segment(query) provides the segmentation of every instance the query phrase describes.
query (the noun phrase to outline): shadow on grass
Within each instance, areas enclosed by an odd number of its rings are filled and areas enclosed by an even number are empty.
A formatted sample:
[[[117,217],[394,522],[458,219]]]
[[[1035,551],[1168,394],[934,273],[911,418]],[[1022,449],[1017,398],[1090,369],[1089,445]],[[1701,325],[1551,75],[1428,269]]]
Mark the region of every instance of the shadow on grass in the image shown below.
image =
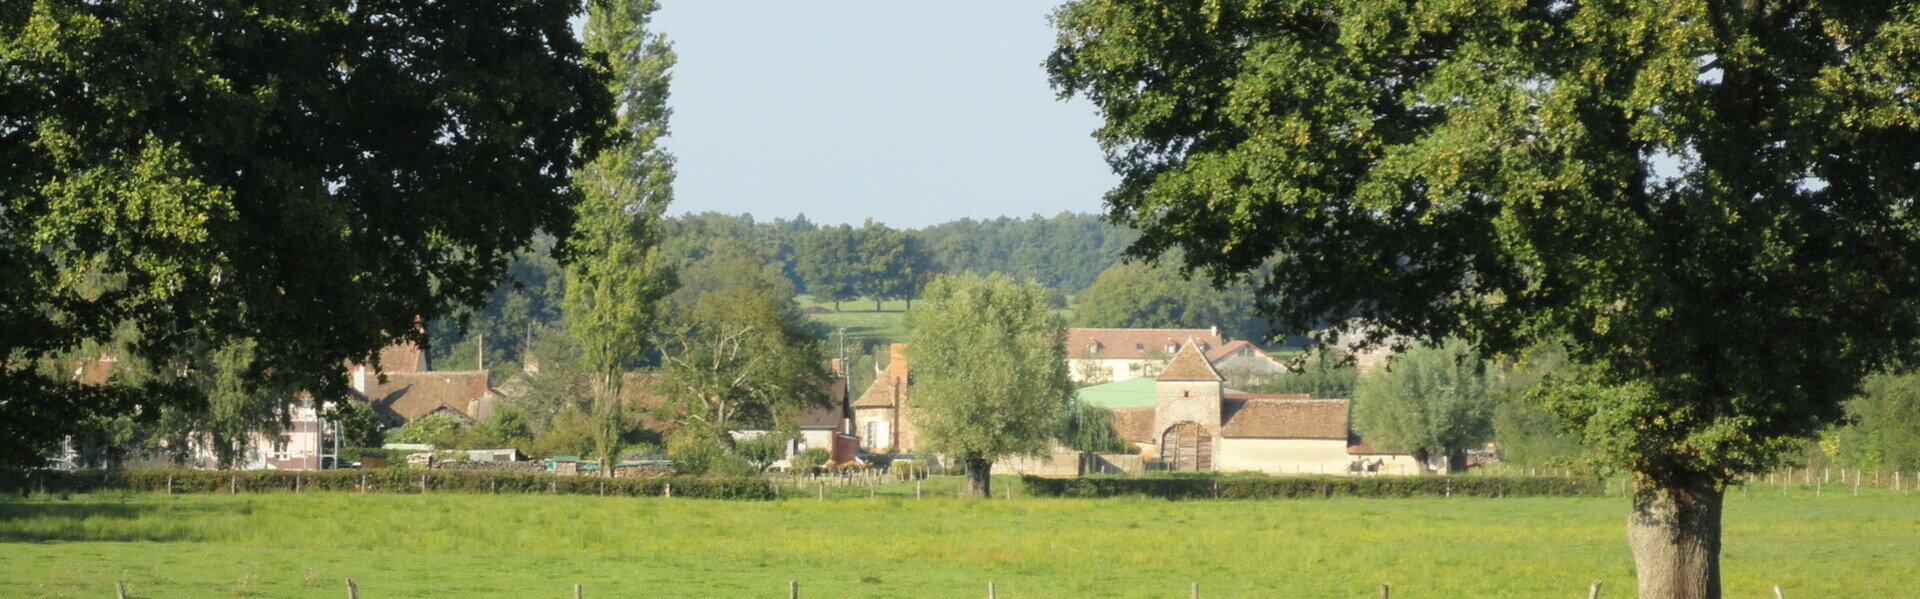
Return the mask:
[[[210,540],[186,521],[175,516],[215,513],[247,514],[252,507],[243,505],[159,505],[110,502],[65,501],[56,503],[29,502],[25,503],[0,502],[0,542],[108,541],[113,542],[147,541],[152,542],[196,542]]]

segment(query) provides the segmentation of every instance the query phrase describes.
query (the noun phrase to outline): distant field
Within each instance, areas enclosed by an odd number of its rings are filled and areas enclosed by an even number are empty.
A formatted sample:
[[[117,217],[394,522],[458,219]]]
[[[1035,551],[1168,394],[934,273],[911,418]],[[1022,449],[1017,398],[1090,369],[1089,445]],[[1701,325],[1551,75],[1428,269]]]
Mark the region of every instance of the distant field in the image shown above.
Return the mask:
[[[874,303],[869,300],[855,300],[841,303],[839,313],[811,314],[806,317],[830,328],[846,328],[846,340],[851,344],[866,341],[883,342],[904,341],[905,335],[903,324],[906,307],[905,301],[882,302],[880,311],[874,311]],[[802,308],[821,308],[833,310],[832,303],[815,301],[811,296],[803,295],[798,298]]]
[[[127,580],[132,596],[152,599],[226,597],[343,598],[342,578],[356,578],[366,599],[567,597],[574,582],[584,584],[588,598],[783,598],[788,580],[800,580],[803,598],[978,598],[990,579],[1004,598],[1185,598],[1191,581],[1209,598],[1365,598],[1390,581],[1396,598],[1583,597],[1589,580],[1603,580],[1607,597],[1630,597],[1633,573],[1623,537],[1625,499],[1350,499],[1256,502],[1016,499],[1011,501],[916,500],[897,484],[883,498],[757,502],[552,496],[295,494],[241,495],[107,495],[0,501],[0,597],[107,598],[115,579]],[[1728,598],[1761,598],[1777,583],[1792,597],[1920,597],[1920,493],[1781,497],[1757,492],[1731,495],[1727,512],[1725,562]],[[951,490],[951,481],[936,481],[940,494]]]

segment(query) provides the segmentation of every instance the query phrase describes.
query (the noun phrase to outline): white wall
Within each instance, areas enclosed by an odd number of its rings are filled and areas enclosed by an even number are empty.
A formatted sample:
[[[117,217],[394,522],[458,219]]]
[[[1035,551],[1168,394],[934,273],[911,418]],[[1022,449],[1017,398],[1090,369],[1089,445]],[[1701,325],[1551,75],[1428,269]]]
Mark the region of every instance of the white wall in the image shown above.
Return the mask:
[[[1221,471],[1257,471],[1275,474],[1309,473],[1314,474],[1347,474],[1349,466],[1356,458],[1347,454],[1345,440],[1224,438],[1215,456],[1216,470]]]

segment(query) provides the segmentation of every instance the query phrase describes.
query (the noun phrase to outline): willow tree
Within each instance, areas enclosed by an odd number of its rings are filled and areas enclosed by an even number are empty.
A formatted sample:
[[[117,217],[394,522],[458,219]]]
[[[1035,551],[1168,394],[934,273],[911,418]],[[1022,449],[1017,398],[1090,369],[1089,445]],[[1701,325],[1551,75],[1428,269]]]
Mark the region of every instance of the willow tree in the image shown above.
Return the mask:
[[[1841,404],[1870,372],[1911,357],[1920,329],[1920,241],[1910,212],[1920,186],[1920,8],[1901,2],[1824,3],[1777,0],[1649,2],[1310,0],[1075,0],[1055,13],[1060,45],[1046,63],[1058,90],[1092,100],[1106,120],[1096,136],[1121,180],[1108,196],[1112,217],[1144,231],[1132,252],[1147,256],[1178,247],[1186,263],[1225,281],[1274,259],[1261,293],[1286,329],[1358,319],[1426,339],[1460,337],[1492,356],[1544,341],[1564,342],[1578,371],[1553,383],[1547,396],[1588,444],[1637,481],[1628,529],[1642,596],[1686,599],[1719,596],[1720,511],[1726,483],[1771,465],[1784,446],[1842,418]]]
[[[1036,283],[1020,283],[998,274],[985,277],[975,275],[941,276],[928,284],[920,305],[906,315],[907,356],[914,369],[905,409],[919,431],[918,450],[950,455],[966,465],[970,477],[966,494],[989,497],[992,463],[1001,456],[1041,453],[1059,431],[1057,420],[1072,400],[1073,388],[1067,375],[1063,345],[1064,321],[1048,307],[1046,291]]]
[[[81,386],[32,366],[128,325],[139,334],[132,350],[153,363],[173,363],[194,347],[254,343],[247,386],[267,388],[267,378],[336,399],[348,391],[344,362],[370,363],[397,337],[426,342],[413,323],[474,308],[503,278],[509,261],[541,229],[563,235],[572,225],[569,170],[602,147],[613,101],[570,26],[577,0],[527,0],[510,3],[285,1],[239,7],[227,2],[182,0],[163,2],[0,2],[0,465],[34,465],[82,420],[205,404],[205,393],[183,377],[140,385]],[[111,287],[91,294],[82,283],[94,275],[108,279]]]
[[[643,357],[659,316],[660,302],[674,287],[672,269],[659,247],[660,220],[671,198],[672,158],[658,145],[667,128],[668,72],[675,58],[664,38],[646,29],[658,4],[652,0],[596,0],[590,4],[585,31],[587,49],[605,59],[609,74],[608,90],[616,98],[617,137],[612,145],[578,173],[575,182],[584,198],[575,206],[576,228],[557,248],[565,270],[566,286],[563,302],[566,323],[579,346],[582,361],[595,377],[593,407],[596,450],[609,477],[626,429],[621,394],[624,372]]]

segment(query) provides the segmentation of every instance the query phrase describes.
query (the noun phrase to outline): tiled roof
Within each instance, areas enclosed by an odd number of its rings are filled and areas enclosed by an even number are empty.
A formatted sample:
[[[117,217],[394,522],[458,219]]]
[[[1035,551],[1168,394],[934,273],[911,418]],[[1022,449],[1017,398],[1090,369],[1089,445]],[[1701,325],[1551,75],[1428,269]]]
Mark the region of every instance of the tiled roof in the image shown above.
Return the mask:
[[[1158,381],[1222,381],[1221,377],[1205,358],[1197,342],[1190,341],[1182,345],[1180,349],[1157,378]]]
[[[81,361],[75,370],[75,381],[82,385],[93,386],[98,386],[106,384],[112,375],[113,368],[117,362],[117,357],[104,352],[96,358]]]
[[[1065,349],[1069,359],[1144,359],[1150,357],[1165,357],[1168,347],[1181,345],[1190,340],[1198,342],[1205,349],[1227,345],[1214,329],[1143,329],[1121,328],[1068,328],[1065,335]]]
[[[889,349],[889,361],[885,370],[881,372],[863,393],[852,402],[852,407],[897,407],[897,403],[904,402],[906,391],[905,387],[911,384],[909,363],[905,355],[905,343],[892,343]]]
[[[1120,408],[1111,410],[1113,425],[1117,433],[1122,440],[1132,443],[1150,443],[1154,442],[1153,426],[1156,414],[1154,408],[1150,407],[1140,408]]]
[[[388,373],[411,373],[428,371],[427,355],[416,345],[410,342],[402,342],[382,349],[379,353],[380,371]]]
[[[796,425],[801,428],[838,428],[844,422],[841,407],[842,393],[848,382],[845,378],[834,377],[823,387],[823,391],[831,401],[831,405],[824,407],[809,407],[796,418]]]
[[[406,422],[445,408],[455,415],[471,420],[474,416],[471,411],[474,401],[487,397],[491,392],[488,386],[488,371],[450,371],[446,372],[390,372],[385,375],[386,381],[382,382],[376,377],[370,377],[365,395],[376,411],[394,420]]]
[[[1231,396],[1221,400],[1222,437],[1243,438],[1302,439],[1348,439],[1348,401],[1344,399],[1274,399]]]

